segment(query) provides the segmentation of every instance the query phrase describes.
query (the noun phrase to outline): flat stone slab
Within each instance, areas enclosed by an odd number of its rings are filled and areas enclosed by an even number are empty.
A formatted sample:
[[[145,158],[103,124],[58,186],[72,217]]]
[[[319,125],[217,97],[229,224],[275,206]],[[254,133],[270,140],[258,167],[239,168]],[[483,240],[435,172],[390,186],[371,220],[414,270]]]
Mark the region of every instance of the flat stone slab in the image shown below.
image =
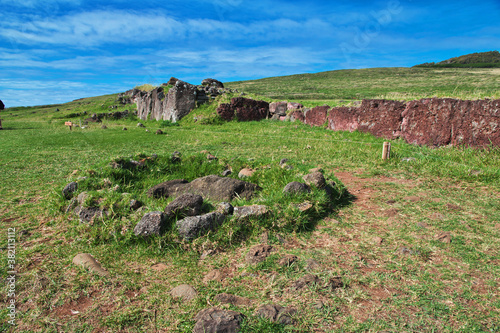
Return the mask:
[[[226,177],[222,177],[215,175],[210,175],[196,179],[189,183],[185,180],[172,180],[159,184],[148,190],[148,195],[156,197],[167,197],[172,196],[176,197],[186,193],[201,195],[205,199],[217,201],[230,201],[235,198],[238,197],[246,199],[250,199],[256,191],[262,189],[257,185],[240,180]]]

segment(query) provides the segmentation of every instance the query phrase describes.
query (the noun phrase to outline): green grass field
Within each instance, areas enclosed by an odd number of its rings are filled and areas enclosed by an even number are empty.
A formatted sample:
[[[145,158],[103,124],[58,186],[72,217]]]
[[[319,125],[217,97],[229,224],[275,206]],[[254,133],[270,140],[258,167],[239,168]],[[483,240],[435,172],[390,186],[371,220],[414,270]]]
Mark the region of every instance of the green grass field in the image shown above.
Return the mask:
[[[243,123],[220,123],[214,115],[216,104],[201,106],[177,125],[141,120],[147,129],[136,127],[138,119],[104,120],[103,124],[91,124],[71,130],[63,123],[70,120],[76,123],[94,113],[109,112],[117,95],[107,95],[58,105],[7,109],[0,113],[4,130],[0,132],[0,237],[1,259],[0,272],[4,281],[8,276],[8,228],[15,228],[15,296],[16,312],[15,325],[8,324],[10,298],[5,287],[1,292],[0,332],[192,332],[197,311],[214,306],[243,312],[242,332],[496,332],[500,330],[500,149],[496,146],[481,150],[446,147],[434,149],[393,141],[390,161],[381,161],[382,140],[365,133],[334,132],[297,123],[267,121]],[[310,106],[326,103],[332,105],[347,104],[364,97],[406,99],[437,96],[470,99],[499,96],[499,72],[492,69],[407,69],[399,68],[331,72],[226,84],[230,87],[267,100],[295,100]],[[172,226],[164,236],[145,241],[134,236],[133,229],[145,212],[163,210],[171,199],[154,200],[145,195],[148,187],[169,179],[194,178],[233,168],[233,178],[243,166],[258,170],[249,180],[264,188],[250,201],[238,199],[233,204],[266,204],[273,213],[266,218],[238,222],[230,219],[218,230],[189,243],[181,239]],[[89,191],[88,201],[112,211],[108,217],[81,224],[76,216],[63,212],[68,204],[61,194],[62,187],[81,176],[79,192]],[[287,197],[281,193],[286,182],[298,181],[314,167],[322,167],[326,176],[337,184],[332,199],[316,188],[308,195]],[[254,315],[260,305],[270,303],[297,308],[294,325],[283,326]],[[108,166],[115,158],[143,158],[155,154],[159,157],[140,172],[118,172]],[[243,260],[249,248],[263,241],[264,233],[275,250],[262,264],[250,265]],[[101,277],[74,265],[72,259],[77,253],[91,253],[111,274]],[[199,291],[196,299],[185,303],[170,296],[170,289],[185,282]],[[221,305],[215,299],[215,295],[225,292],[252,299],[251,306]],[[316,274],[320,282],[295,292],[292,283],[307,274]],[[136,213],[127,209],[127,202],[133,198],[144,201],[144,212]],[[341,276],[344,287],[333,290],[322,287],[330,278]],[[299,260],[290,266],[279,265],[280,258],[294,254]],[[182,162],[174,165],[169,158],[174,151],[182,152]],[[221,279],[210,282],[205,276],[216,269]],[[303,213],[296,206],[306,201],[314,205]],[[289,158],[290,170],[279,167],[279,160]],[[204,149],[219,159],[209,162]],[[134,110],[132,104],[111,111]],[[217,203],[205,201],[205,210]],[[227,101],[230,96],[222,96],[217,102]],[[68,117],[86,111],[86,116]],[[165,134],[154,135],[160,127]]]

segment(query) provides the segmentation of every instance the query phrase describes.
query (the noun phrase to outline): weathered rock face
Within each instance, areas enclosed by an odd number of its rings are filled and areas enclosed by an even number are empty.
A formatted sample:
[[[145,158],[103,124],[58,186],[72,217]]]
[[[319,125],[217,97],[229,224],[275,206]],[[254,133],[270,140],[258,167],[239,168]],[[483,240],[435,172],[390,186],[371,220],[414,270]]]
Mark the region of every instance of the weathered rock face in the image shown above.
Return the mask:
[[[173,88],[169,89],[168,96],[165,111],[162,115],[163,120],[169,120],[173,122],[176,122],[186,116],[190,111],[196,107],[196,100],[197,90],[196,86],[190,84],[184,81],[178,80]]]
[[[313,126],[321,126],[326,122],[328,111],[330,107],[328,106],[318,106],[306,112],[305,113],[305,124],[307,124]]]
[[[254,184],[231,178],[221,177],[214,175],[210,175],[193,180],[190,184],[183,180],[175,180],[169,181],[159,184],[148,190],[148,195],[153,196],[157,198],[161,197],[178,196],[185,193],[188,193],[200,195],[205,198],[217,201],[230,201],[237,196],[243,198],[250,199],[254,192],[260,190],[260,187]]]
[[[286,116],[288,109],[288,103],[286,102],[274,102],[269,104],[269,113],[270,113],[272,117],[273,115]]]
[[[331,109],[328,115],[328,129],[336,131],[349,131],[351,132],[357,130],[359,126],[358,120],[356,114],[356,108],[346,107],[337,107],[332,109]]]
[[[361,105],[358,109],[357,116],[358,114],[358,130],[362,132],[369,132],[376,136],[390,139],[399,136],[402,118],[402,114],[405,109],[405,103],[398,101],[376,100],[363,100]]]
[[[222,104],[218,107],[217,112],[219,116],[223,119],[228,121],[232,120],[236,117],[237,121],[256,121],[267,118],[269,113],[269,103],[241,97],[231,98],[231,104]]]
[[[500,145],[500,100],[488,100],[468,101],[452,99],[423,99],[407,102],[380,100],[364,100],[360,107],[341,107],[330,109],[328,116],[328,128],[332,130],[343,130],[368,132],[376,136],[388,139],[402,137],[409,143],[420,145],[441,146],[451,144],[456,145],[475,146]]]
[[[209,78],[205,79],[201,82],[202,87],[203,86],[210,86],[218,88],[224,88],[224,87],[223,83],[217,80]]]
[[[303,112],[299,110],[295,110],[297,111],[293,111],[289,116],[290,122],[299,121],[303,123],[305,122],[305,117]]]
[[[409,102],[403,114],[402,129],[403,137],[407,142],[422,145],[440,146],[449,144],[458,145],[475,146],[500,145],[500,100],[490,100],[468,101],[449,99],[424,99]]]
[[[119,96],[119,98],[129,98],[137,103],[137,113],[139,118],[143,120],[151,119],[160,120],[168,120],[176,122],[185,116],[199,104],[204,103],[215,97],[224,93],[223,84],[217,80],[211,79],[204,80],[207,84],[203,86],[196,86],[172,77],[169,82],[148,92],[144,92],[137,89],[130,90]],[[169,86],[174,86],[167,91],[164,90]]]

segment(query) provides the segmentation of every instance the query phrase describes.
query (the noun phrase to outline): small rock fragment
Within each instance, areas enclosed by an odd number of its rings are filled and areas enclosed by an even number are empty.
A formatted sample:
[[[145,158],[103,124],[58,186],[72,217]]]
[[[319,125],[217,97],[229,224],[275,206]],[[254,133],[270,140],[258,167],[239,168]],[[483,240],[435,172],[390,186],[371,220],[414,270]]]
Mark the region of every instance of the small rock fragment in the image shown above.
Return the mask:
[[[292,288],[294,290],[299,290],[304,288],[307,286],[311,286],[315,284],[319,284],[320,280],[318,276],[311,274],[307,274],[293,283]]]
[[[318,188],[324,188],[326,185],[326,181],[322,173],[320,172],[315,172],[304,176],[303,179],[307,185],[311,186],[312,185],[313,185]]]
[[[297,256],[293,255],[286,255],[278,261],[278,263],[280,266],[284,266],[288,267],[299,260],[299,259]]]
[[[66,199],[70,199],[73,195],[73,193],[77,191],[78,187],[78,184],[75,182],[71,182],[64,187],[62,191],[63,197]]]
[[[435,235],[435,239],[442,242],[447,244],[451,243],[451,238],[452,240],[451,234],[449,232],[445,232],[443,233],[442,233]]]
[[[273,247],[269,245],[265,245],[261,244],[262,245],[257,245],[251,248],[247,254],[246,257],[246,262],[252,264],[258,263],[263,261],[273,251]]]
[[[139,223],[135,226],[134,230],[135,236],[141,236],[146,238],[152,235],[161,235],[166,227],[167,221],[166,215],[162,212],[156,211],[155,212],[151,212],[144,215]]]
[[[200,214],[203,203],[203,198],[199,195],[189,193],[181,195],[171,202],[167,206],[164,211],[167,216],[171,217],[176,215],[185,217],[186,216],[195,216]]]
[[[255,173],[255,169],[245,168],[241,170],[240,171],[238,175],[239,178],[243,178],[250,177]]]
[[[110,273],[104,269],[95,259],[91,254],[85,253],[80,253],[74,257],[72,261],[73,263],[74,264],[78,266],[82,266],[92,272],[102,276],[106,276]]]
[[[253,205],[251,206],[246,206],[234,207],[234,214],[237,218],[241,219],[249,217],[258,217],[265,216],[269,211],[266,205]]]
[[[287,184],[283,190],[283,193],[290,194],[300,194],[309,193],[310,191],[310,187],[307,185],[302,183],[296,182],[292,182],[288,184]]]
[[[256,311],[257,315],[264,318],[268,319],[273,322],[279,323],[285,325],[289,325],[293,323],[292,316],[297,313],[296,309],[287,307],[283,307],[276,304],[269,304],[259,307]]]
[[[196,315],[194,319],[196,323],[192,333],[235,333],[240,331],[243,315],[237,312],[228,310],[223,310],[216,308],[211,308],[202,310]]]
[[[247,298],[234,295],[225,293],[222,293],[215,296],[215,300],[223,304],[229,304],[237,306],[249,306],[253,303],[252,302],[251,300]]]
[[[170,293],[173,298],[181,298],[186,302],[196,298],[197,296],[197,291],[191,286],[187,284],[183,284],[173,288],[170,292]]]

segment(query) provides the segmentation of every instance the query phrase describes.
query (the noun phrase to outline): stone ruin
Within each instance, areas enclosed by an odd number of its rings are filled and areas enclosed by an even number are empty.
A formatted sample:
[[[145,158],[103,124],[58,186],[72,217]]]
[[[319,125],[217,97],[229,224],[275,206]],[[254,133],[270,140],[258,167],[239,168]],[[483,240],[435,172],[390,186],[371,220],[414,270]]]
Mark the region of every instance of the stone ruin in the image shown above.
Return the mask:
[[[203,80],[201,86],[193,85],[175,78],[171,78],[168,83],[164,83],[160,86],[148,92],[142,91],[138,89],[132,89],[118,96],[119,102],[123,104],[137,103],[137,116],[142,120],[168,120],[172,122],[177,122],[188,114],[199,105],[207,102],[226,92],[234,92],[230,89],[225,89],[222,83],[214,79],[207,79]]]
[[[489,145],[500,146],[500,100],[481,100],[471,101],[446,98],[442,99],[436,98],[416,100],[407,102],[384,100],[363,100],[358,107],[338,107],[320,106],[312,108],[305,108],[301,105],[296,103],[281,102],[269,103],[262,101],[256,101],[239,97],[232,99],[230,104],[221,104],[217,110],[220,117],[226,120],[231,120],[236,117],[239,121],[269,119],[288,121],[298,121],[311,126],[324,126],[328,129],[338,131],[354,131],[367,132],[379,137],[390,139],[401,138],[411,144],[435,146],[460,145],[475,147],[484,147]]]

